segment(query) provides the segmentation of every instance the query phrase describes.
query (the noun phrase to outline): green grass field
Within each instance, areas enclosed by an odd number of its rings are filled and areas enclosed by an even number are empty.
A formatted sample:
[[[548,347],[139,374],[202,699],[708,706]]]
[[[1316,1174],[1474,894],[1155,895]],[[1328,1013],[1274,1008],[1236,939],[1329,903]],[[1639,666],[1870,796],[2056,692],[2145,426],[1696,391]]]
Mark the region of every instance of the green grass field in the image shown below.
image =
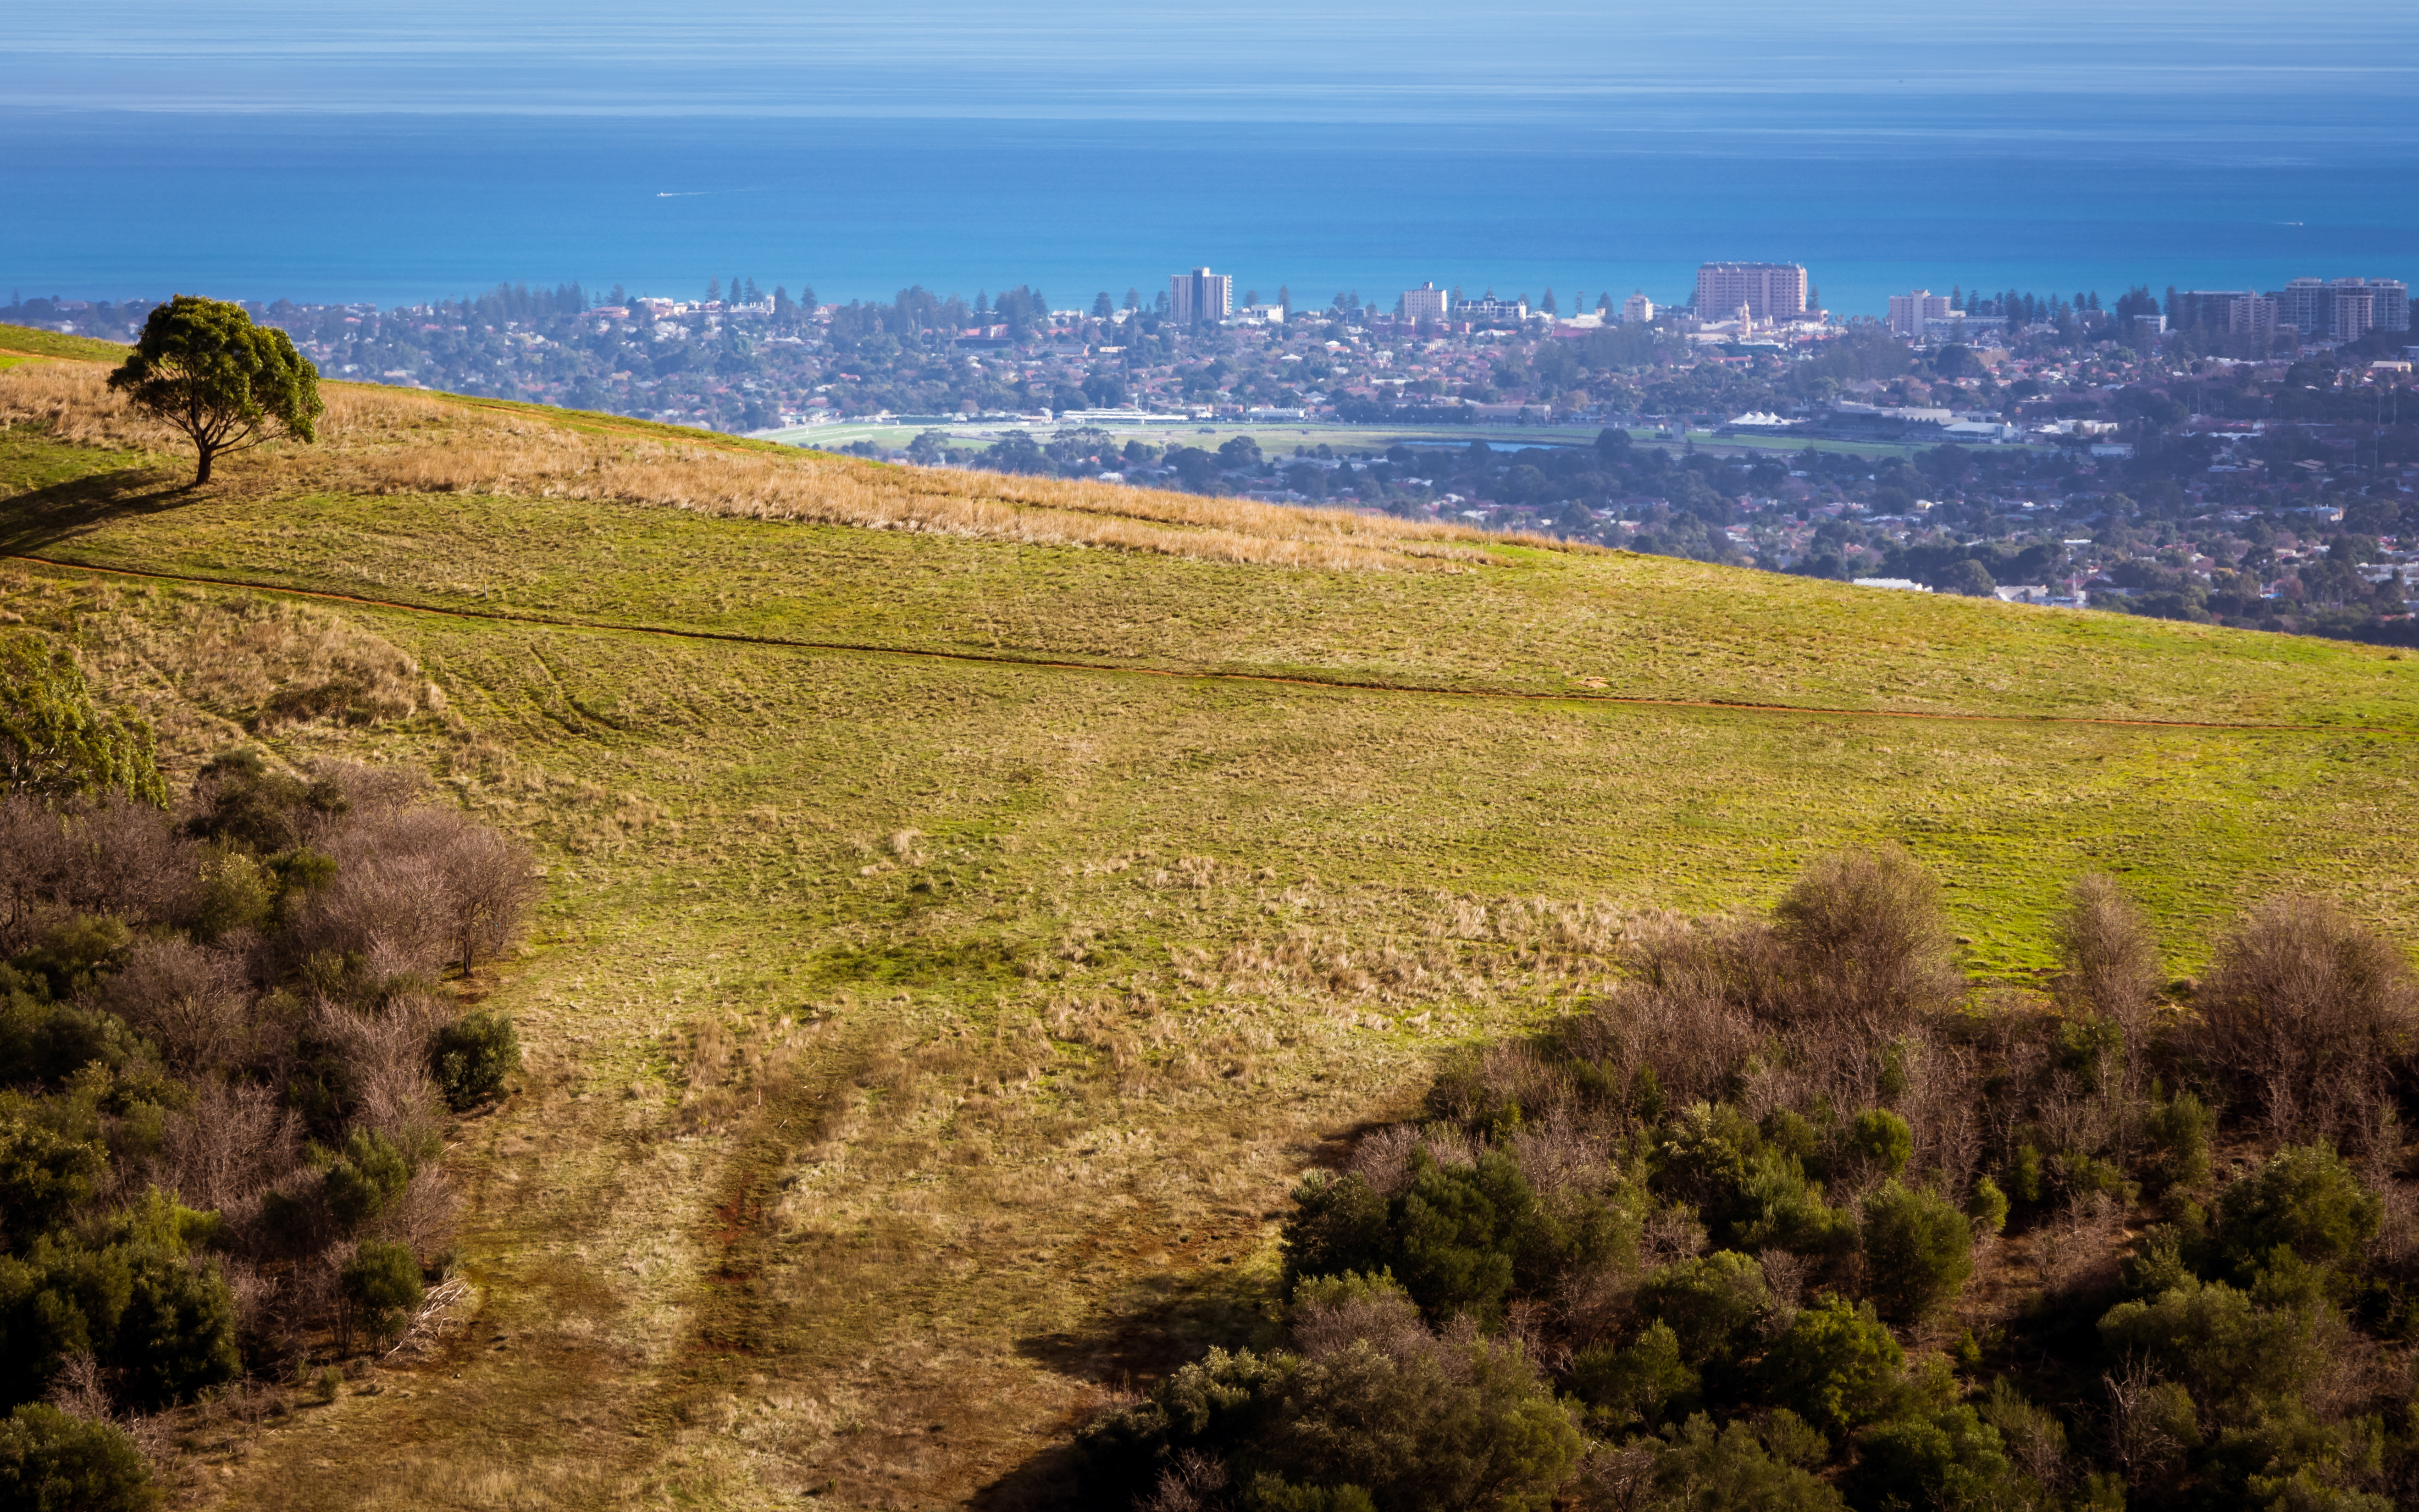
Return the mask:
[[[1270,1294],[1275,1225],[1295,1175],[1358,1125],[1409,1110],[1443,1054],[1550,1017],[1609,979],[1623,925],[1642,910],[1721,911],[1768,903],[1811,854],[1900,841],[1940,874],[1975,970],[2020,988],[2048,963],[2044,924],[2079,871],[2117,872],[2161,921],[2176,973],[2192,973],[2232,912],[2282,887],[2320,889],[2409,939],[2419,662],[2352,645],[1830,585],[1655,559],[1501,548],[1476,571],[1325,573],[475,494],[364,497],[226,483],[181,491],[173,459],[67,446],[24,427],[0,434],[0,592],[8,614],[78,638],[120,697],[184,718],[169,756],[186,771],[229,726],[182,628],[259,595],[214,579],[377,602],[305,601],[415,657],[448,706],[400,724],[281,733],[276,750],[409,764],[540,848],[548,895],[532,947],[489,989],[519,1020],[530,1060],[510,1102],[462,1127],[452,1153],[475,1306],[430,1361],[379,1371],[297,1426],[195,1429],[190,1495],[242,1507],[1047,1505],[1059,1447],[1086,1407],[1208,1339],[1249,1336]]]

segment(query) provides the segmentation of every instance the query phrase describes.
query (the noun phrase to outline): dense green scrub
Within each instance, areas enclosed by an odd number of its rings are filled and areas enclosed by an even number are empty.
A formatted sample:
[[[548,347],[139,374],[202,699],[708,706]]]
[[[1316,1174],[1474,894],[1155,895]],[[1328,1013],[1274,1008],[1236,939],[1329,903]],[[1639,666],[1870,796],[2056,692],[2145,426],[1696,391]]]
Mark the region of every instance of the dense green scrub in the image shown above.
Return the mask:
[[[1900,855],[1818,863],[1766,922],[1675,932],[1643,945],[1634,982],[1592,1011],[1457,1064],[1431,1090],[1426,1119],[1364,1135],[1344,1171],[1315,1170],[1299,1187],[1285,1236],[1288,1334],[1271,1349],[1216,1351],[1086,1430],[1098,1494],[1156,1507],[2311,1507],[2383,1512],[2419,1492],[2419,1421],[2411,1408],[2419,1273],[2398,1116],[2412,1087],[2413,990],[2402,954],[2312,901],[2278,900],[2242,922],[2187,1007],[2166,1002],[2143,919],[2113,887],[2087,882],[2062,923],[2055,1005],[1971,1000],[1949,960],[1929,882]]]

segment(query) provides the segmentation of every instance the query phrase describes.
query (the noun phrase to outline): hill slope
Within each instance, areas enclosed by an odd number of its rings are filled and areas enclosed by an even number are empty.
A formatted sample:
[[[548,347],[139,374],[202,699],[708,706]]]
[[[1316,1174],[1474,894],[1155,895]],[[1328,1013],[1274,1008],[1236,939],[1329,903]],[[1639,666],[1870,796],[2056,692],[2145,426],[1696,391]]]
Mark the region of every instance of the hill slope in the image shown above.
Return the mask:
[[[620,423],[344,389],[324,447],[255,454],[193,492],[164,440],[109,406],[92,367],[49,361],[0,374],[0,603],[79,640],[118,696],[154,714],[182,771],[226,740],[424,765],[475,810],[536,840],[549,870],[543,935],[492,988],[531,1050],[519,1092],[460,1131],[452,1167],[469,1203],[461,1256],[477,1298],[432,1365],[388,1371],[305,1426],[196,1439],[206,1487],[246,1507],[1019,1503],[1048,1497],[1054,1444],[1102,1392],[1247,1320],[1265,1299],[1285,1192],[1327,1140],[1410,1106],[1446,1049],[1547,1016],[1608,979],[1637,911],[1765,903],[1809,854],[1896,839],[1943,876],[1976,967],[2020,983],[2041,965],[2042,922],[2078,870],[2122,872],[2192,968],[2216,920],[2278,886],[2326,890],[2407,936],[2415,662],[2354,645],[1844,588],[1697,565],[1136,492],[912,473]],[[262,730],[254,689],[305,664],[275,614],[306,614],[321,642],[383,646],[442,690],[442,711]],[[215,580],[342,596],[271,614],[273,596]]]

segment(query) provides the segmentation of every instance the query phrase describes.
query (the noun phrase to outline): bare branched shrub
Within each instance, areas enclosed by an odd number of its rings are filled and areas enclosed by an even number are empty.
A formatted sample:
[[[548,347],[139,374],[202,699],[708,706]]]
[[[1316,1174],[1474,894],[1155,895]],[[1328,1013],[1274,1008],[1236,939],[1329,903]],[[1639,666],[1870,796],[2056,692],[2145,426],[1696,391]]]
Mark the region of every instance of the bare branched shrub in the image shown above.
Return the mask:
[[[2414,1006],[2410,966],[2398,949],[2323,900],[2288,895],[2265,902],[2220,946],[2215,965],[2197,995],[2207,1064],[2261,1111],[2279,1133],[2341,1137],[2360,1134],[2373,1124],[2370,1113],[2386,1095],[2396,1068],[2410,1052]]]
[[[1571,1107],[1576,1094],[1567,1067],[1523,1042],[1501,1042],[1488,1046],[1475,1057],[1447,1069],[1431,1089],[1428,1105],[1436,1116],[1465,1123],[1517,1122],[1554,1116]]]
[[[139,941],[125,967],[109,980],[102,996],[109,1010],[158,1044],[171,1066],[186,1074],[207,1072],[243,1057],[251,1048],[254,1027],[251,1007],[254,992],[239,954],[206,947],[179,935]]]
[[[1189,1447],[1179,1452],[1163,1473],[1151,1494],[1137,1504],[1142,1512],[1216,1512],[1226,1504],[1224,1495],[1230,1475],[1224,1461]]]
[[[54,884],[57,900],[77,911],[179,923],[188,918],[196,889],[196,848],[162,824],[157,810],[114,799],[67,816],[65,869]]]
[[[0,794],[0,955],[13,955],[31,944],[60,906],[53,901],[56,884],[66,871],[69,850],[65,827],[59,816],[29,795]]]
[[[516,937],[537,891],[534,872],[523,846],[451,809],[418,807],[374,809],[357,815],[324,841],[339,866],[333,881],[315,893],[292,931],[300,950],[359,954],[381,975],[432,974],[448,964],[469,972],[480,959],[500,954]]]
[[[282,1106],[276,1089],[258,1083],[209,1080],[195,1085],[191,1107],[165,1116],[162,1140],[146,1178],[193,1208],[220,1211],[239,1225],[255,1210],[260,1195],[286,1179],[301,1163],[300,1127],[295,1114]]]
[[[343,1058],[351,1097],[348,1121],[388,1135],[398,1145],[412,1149],[433,1140],[442,1124],[442,1106],[427,1069],[427,1047],[432,1031],[449,1016],[449,1010],[426,994],[406,993],[393,997],[378,1011],[361,1011],[349,1006],[326,1001],[318,1005],[313,1020],[316,1034]]]
[[[1927,1016],[1952,1009],[1961,999],[1964,984],[1955,962],[1936,883],[1906,852],[1894,846],[1872,852],[1846,852],[1816,858],[1774,910],[1774,955],[1750,960],[1751,1006],[1760,1019],[1781,1024],[1815,1023],[1873,1041],[1897,1036]]]
[[[1733,953],[1730,940],[1675,920],[1644,934],[1633,947],[1629,959],[1634,979],[1599,1002],[1591,1014],[1571,1024],[1564,1039],[1570,1054],[1603,1068],[1625,1089],[1638,1086],[1641,1068],[1651,1068],[1665,1097],[1687,1103],[1711,1094],[1744,1063],[1756,1040],[1754,1025],[1733,993]]]
[[[1315,1359],[1350,1348],[1356,1341],[1364,1341],[1387,1355],[1404,1354],[1425,1348],[1432,1336],[1417,1307],[1404,1291],[1389,1288],[1379,1289],[1310,1288],[1296,1312],[1292,1326],[1295,1344],[1304,1355]]]
[[[1417,1131],[1409,1124],[1389,1124],[1362,1138],[1353,1148],[1348,1168],[1349,1174],[1358,1175],[1379,1196],[1390,1198],[1406,1188],[1410,1180],[1412,1158],[1422,1144]]]
[[[2057,942],[2062,971],[2057,992],[2062,1005],[2070,1014],[2100,1016],[2114,1021],[2123,1030],[2129,1065],[2137,1064],[2148,1037],[2151,1011],[2162,984],[2160,953],[2144,913],[2110,876],[2092,872],[2077,880],[2070,895],[2070,907],[2057,925]]]

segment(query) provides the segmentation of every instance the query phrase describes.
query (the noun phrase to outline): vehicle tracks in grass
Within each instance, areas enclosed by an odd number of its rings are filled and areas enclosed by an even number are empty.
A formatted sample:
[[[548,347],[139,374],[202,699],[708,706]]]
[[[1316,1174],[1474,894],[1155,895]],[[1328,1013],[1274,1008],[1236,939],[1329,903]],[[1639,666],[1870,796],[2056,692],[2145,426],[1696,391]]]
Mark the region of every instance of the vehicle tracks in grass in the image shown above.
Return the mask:
[[[1875,709],[1613,693],[1586,687],[1552,690],[1451,687],[1372,680],[1200,668],[1169,668],[803,639],[416,603],[255,580],[102,565],[23,554],[8,554],[1,559],[54,570],[268,594],[401,612],[588,633],[637,635],[817,653],[1200,682],[1255,684],[1321,690],[1438,698],[1694,710],[1787,717],[2339,735],[2411,735],[2419,729],[2348,724],[2306,724],[2034,713]]]

